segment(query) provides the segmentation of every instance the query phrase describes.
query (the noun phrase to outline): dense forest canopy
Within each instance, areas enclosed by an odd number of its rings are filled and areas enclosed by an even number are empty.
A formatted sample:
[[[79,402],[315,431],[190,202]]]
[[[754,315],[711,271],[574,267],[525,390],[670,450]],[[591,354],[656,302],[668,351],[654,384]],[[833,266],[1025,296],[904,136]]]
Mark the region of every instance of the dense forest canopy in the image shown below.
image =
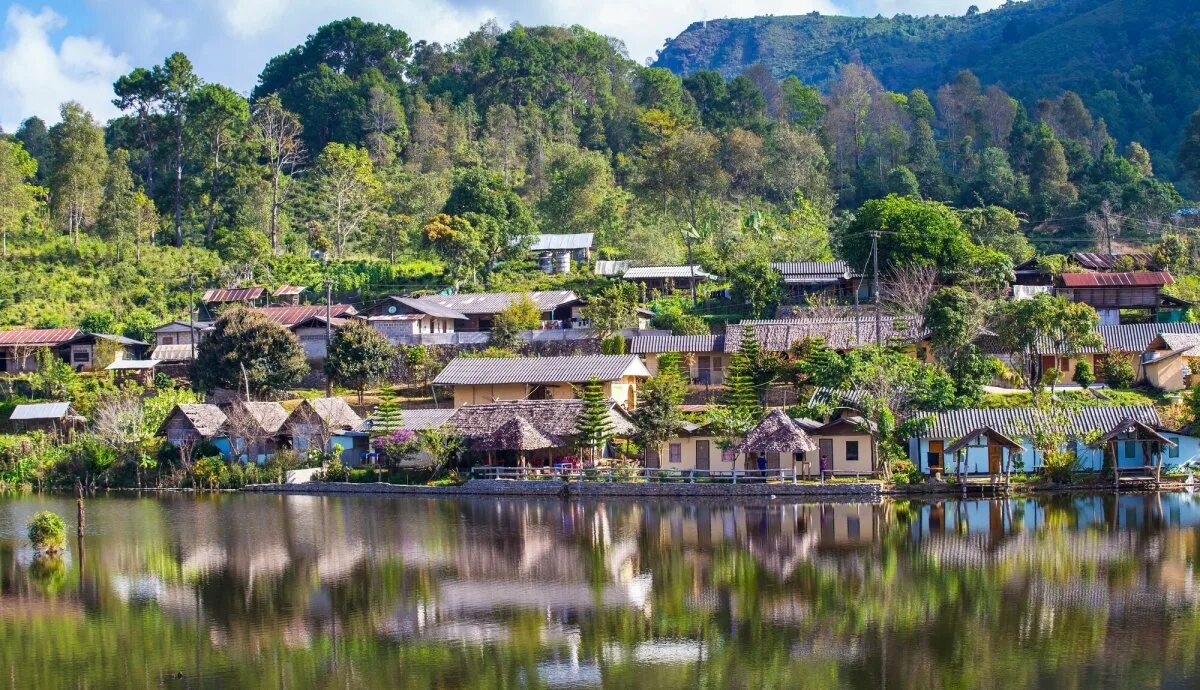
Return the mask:
[[[890,90],[906,91],[919,87],[931,91],[968,68],[986,83],[1000,85],[1031,108],[1039,99],[1056,97],[1064,89],[1079,93],[1096,119],[1103,119],[1118,140],[1139,140],[1151,151],[1160,172],[1177,181],[1184,176],[1174,163],[1184,121],[1200,103],[1200,6],[1192,0],[1012,0],[988,12],[969,11],[965,16],[915,16],[900,14],[893,17],[771,16],[698,22],[667,43],[659,54],[657,64],[683,74],[712,69],[732,78],[761,63],[777,78],[794,75],[806,83],[825,84],[836,78],[840,66],[860,58]]]
[[[33,117],[0,141],[0,220],[5,270],[0,271],[0,324],[54,325],[102,312],[136,336],[157,318],[181,314],[190,300],[186,287],[259,282],[317,287],[327,278],[362,305],[385,293],[454,288],[512,290],[559,286],[594,294],[605,285],[586,269],[566,277],[540,275],[524,250],[534,233],[594,233],[600,256],[648,264],[679,263],[690,257],[718,275],[755,275],[769,261],[827,260],[836,255],[859,263],[866,218],[908,227],[925,217],[942,229],[942,248],[927,247],[933,263],[952,246],[950,273],[998,280],[1034,252],[1085,250],[1115,242],[1156,243],[1183,200],[1173,185],[1157,176],[1150,152],[1138,142],[1112,136],[1110,125],[1074,91],[1060,91],[1029,108],[1001,87],[962,70],[928,90],[890,91],[866,63],[850,57],[820,85],[792,76],[780,80],[761,62],[733,75],[694,70],[686,76],[631,61],[619,42],[579,27],[500,27],[490,22],[451,46],[415,40],[396,28],[350,18],[319,27],[303,44],[267,62],[250,98],[201,78],[183,53],[132,71],[114,83],[114,101],[123,114],[103,124],[76,103],[63,104],[61,121],[51,127]],[[1200,174],[1200,122],[1196,118],[1180,151],[1180,172]]]

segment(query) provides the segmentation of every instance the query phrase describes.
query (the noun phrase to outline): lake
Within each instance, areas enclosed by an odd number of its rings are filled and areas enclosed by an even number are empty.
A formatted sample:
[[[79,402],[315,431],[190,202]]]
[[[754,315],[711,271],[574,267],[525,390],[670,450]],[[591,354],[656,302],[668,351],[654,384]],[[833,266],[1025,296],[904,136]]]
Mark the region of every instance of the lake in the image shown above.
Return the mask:
[[[11,687],[595,687],[1000,687],[1195,686],[1200,682],[1200,495],[1043,496],[1035,499],[820,504],[486,498],[342,497],[172,494],[89,498],[83,542],[75,540],[75,502],[69,497],[0,498],[0,681]],[[57,561],[34,557],[23,534],[30,515],[48,508],[70,522],[69,548]]]

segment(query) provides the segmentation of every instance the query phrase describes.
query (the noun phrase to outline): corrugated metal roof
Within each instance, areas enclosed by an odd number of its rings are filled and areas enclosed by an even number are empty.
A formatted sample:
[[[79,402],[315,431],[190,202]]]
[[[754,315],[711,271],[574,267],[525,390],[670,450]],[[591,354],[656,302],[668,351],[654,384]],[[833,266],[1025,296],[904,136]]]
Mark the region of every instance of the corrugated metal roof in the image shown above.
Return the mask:
[[[851,276],[850,267],[843,261],[821,262],[805,261],[798,262],[775,262],[770,265],[783,275],[786,281],[789,277],[818,277],[822,278],[829,277],[838,278]]]
[[[308,305],[306,306],[288,306],[266,307],[253,309],[257,312],[262,314],[272,321],[285,326],[292,326],[315,316],[325,317],[326,311],[325,305]],[[330,310],[333,317],[341,318],[355,315],[357,312],[352,305],[342,304],[333,304]]]
[[[442,305],[435,301],[422,298],[411,298],[391,296],[386,300],[395,302],[419,313],[439,318],[446,318],[460,320],[468,320],[467,316],[460,312]],[[388,314],[394,313],[388,310],[394,308],[385,306],[383,311]]]
[[[842,351],[875,344],[876,340],[875,322],[873,318],[865,316],[860,319],[840,319],[768,320],[746,321],[727,327],[725,351],[734,352],[740,349],[745,325],[752,327],[763,350],[774,352],[786,352],[796,343],[808,338],[822,338],[829,347]],[[881,321],[881,334],[884,344],[910,343],[918,339],[908,332],[907,323],[901,320],[885,317]]]
[[[1046,420],[1049,413],[1044,409],[1026,407],[1002,409],[962,409],[933,413],[913,413],[917,416],[933,415],[934,421],[928,430],[920,434],[921,438],[944,439],[957,439],[979,428],[988,427],[1007,436],[1018,438],[1039,420]],[[1064,410],[1068,425],[1067,433],[1076,436],[1093,431],[1107,431],[1126,419],[1133,419],[1154,427],[1161,426],[1161,421],[1155,408],[1151,406],[1109,406],[1072,408]]]
[[[44,346],[57,345],[72,339],[81,333],[80,329],[68,328],[56,328],[52,329],[17,329],[0,331],[0,346]]]
[[[1103,326],[1098,327],[1098,331],[1108,348],[1128,352],[1144,352],[1152,341],[1159,335],[1165,333],[1188,334],[1200,334],[1200,324],[1178,323],[1142,323],[1140,324],[1126,324]]]
[[[1151,263],[1152,258],[1149,254],[1141,253],[1116,254],[1081,252],[1075,252],[1068,255],[1073,262],[1088,270],[1111,270],[1120,262],[1130,261],[1135,268],[1144,268]]]
[[[184,361],[192,359],[192,346],[189,344],[174,344],[170,345],[161,345],[154,348],[150,354],[151,358],[160,361]]]
[[[1104,287],[1159,287],[1172,284],[1174,280],[1168,271],[1153,272],[1099,273],[1067,273],[1061,274],[1060,279],[1064,287],[1071,288]]]
[[[54,402],[50,403],[20,404],[14,407],[9,419],[13,421],[25,421],[55,419],[62,419],[70,412],[70,402]]]
[[[631,339],[629,351],[634,354],[662,353],[675,352],[723,352],[725,343],[725,337],[718,335],[679,336],[673,335],[652,335],[650,336],[638,336]]]
[[[424,301],[432,302],[443,307],[469,315],[484,314],[496,314],[505,309],[513,301],[525,295],[536,304],[541,311],[548,311],[579,300],[577,294],[572,291],[536,291],[525,293],[486,293],[443,295],[431,295],[419,298]]]
[[[451,408],[446,409],[402,410],[402,416],[401,427],[417,431],[438,428],[445,425],[457,410]]]
[[[533,243],[530,247],[530,251],[564,251],[590,248],[593,244],[594,237],[593,233],[579,233],[577,234],[544,234],[536,235]]]
[[[602,381],[616,381],[627,375],[649,377],[649,373],[639,357],[632,355],[594,355],[518,358],[455,358],[434,379],[434,384],[449,385],[484,385],[518,383],[584,383],[595,377]]]
[[[149,360],[117,360],[108,365],[105,369],[110,371],[121,370],[145,370],[154,368],[161,362],[158,360],[151,359]]]
[[[249,287],[247,288],[213,289],[206,290],[202,298],[202,302],[209,303],[247,302],[256,300],[262,297],[266,291],[264,287]]]
[[[596,275],[607,276],[620,276],[626,272],[630,265],[630,261],[626,260],[596,260],[594,271]]]
[[[287,296],[293,296],[301,294],[306,288],[302,286],[283,284],[271,294],[276,297]]]
[[[693,277],[709,279],[717,277],[712,274],[705,272],[699,265],[676,265],[674,266],[647,266],[630,268],[621,276],[627,280],[675,278],[688,278]]]

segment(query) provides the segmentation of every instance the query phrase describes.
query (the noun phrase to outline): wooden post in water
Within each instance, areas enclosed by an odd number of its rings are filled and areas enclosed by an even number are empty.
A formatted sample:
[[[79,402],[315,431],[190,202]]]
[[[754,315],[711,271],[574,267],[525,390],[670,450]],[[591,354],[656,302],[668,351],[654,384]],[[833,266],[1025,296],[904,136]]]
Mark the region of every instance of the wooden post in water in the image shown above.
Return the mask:
[[[85,525],[85,513],[83,497],[83,487],[80,481],[76,478],[75,482],[77,498],[77,535],[80,539],[83,537]]]

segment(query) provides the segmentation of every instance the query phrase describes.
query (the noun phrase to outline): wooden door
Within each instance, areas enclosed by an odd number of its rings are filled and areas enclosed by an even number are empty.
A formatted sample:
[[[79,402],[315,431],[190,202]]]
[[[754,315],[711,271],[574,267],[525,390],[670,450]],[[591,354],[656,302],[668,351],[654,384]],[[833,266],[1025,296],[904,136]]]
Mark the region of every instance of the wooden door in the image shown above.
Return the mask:
[[[660,468],[660,452],[658,448],[649,448],[646,452],[645,466],[648,468]]]
[[[988,446],[988,470],[991,475],[999,475],[1001,472],[1003,447],[989,443]]]
[[[819,469],[822,471],[831,471],[833,468],[833,439],[819,439]]]
[[[695,443],[695,461],[696,469],[705,470],[710,469],[710,441],[706,440],[697,440]]]
[[[940,470],[944,468],[943,461],[943,450],[944,446],[942,440],[930,440],[927,461],[930,470],[936,469]]]

